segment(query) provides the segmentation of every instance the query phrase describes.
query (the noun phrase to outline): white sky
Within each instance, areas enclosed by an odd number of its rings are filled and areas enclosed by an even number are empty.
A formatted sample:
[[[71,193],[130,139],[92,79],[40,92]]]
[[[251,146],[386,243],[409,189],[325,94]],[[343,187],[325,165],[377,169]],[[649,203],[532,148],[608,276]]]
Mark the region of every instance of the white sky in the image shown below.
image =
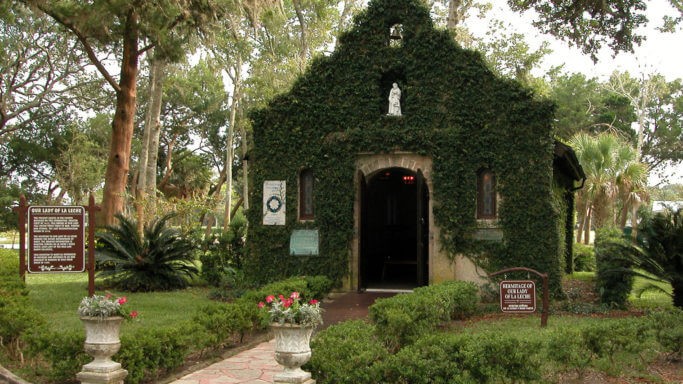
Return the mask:
[[[668,0],[655,0],[647,1],[647,17],[649,21],[647,28],[639,29],[639,33],[646,36],[646,40],[639,46],[634,47],[634,53],[621,53],[613,57],[613,52],[607,47],[600,52],[598,63],[593,63],[591,59],[576,48],[570,47],[568,43],[557,40],[548,35],[542,34],[530,24],[535,18],[533,13],[520,15],[511,11],[505,1],[495,0],[491,16],[508,22],[509,30],[524,34],[530,47],[536,48],[544,41],[548,41],[553,53],[547,57],[540,72],[535,75],[540,76],[550,68],[564,64],[564,71],[568,73],[581,72],[590,77],[595,77],[602,81],[607,79],[614,70],[627,71],[635,76],[657,73],[664,75],[667,80],[683,79],[683,27],[679,26],[677,33],[661,33],[656,28],[662,25],[662,17],[666,15],[675,16],[679,13],[670,4]],[[668,167],[661,171],[670,183],[683,184],[683,163],[673,167]],[[476,36],[483,36],[486,31],[487,23],[471,16],[466,23]],[[662,179],[655,172],[651,172],[649,185],[658,185]]]

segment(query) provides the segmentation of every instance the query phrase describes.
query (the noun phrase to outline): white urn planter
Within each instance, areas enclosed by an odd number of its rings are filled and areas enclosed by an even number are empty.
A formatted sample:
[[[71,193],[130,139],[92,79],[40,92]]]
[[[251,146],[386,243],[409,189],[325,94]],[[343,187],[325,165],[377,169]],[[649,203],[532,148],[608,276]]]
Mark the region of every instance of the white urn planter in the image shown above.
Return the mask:
[[[308,362],[311,357],[310,340],[314,327],[305,327],[300,325],[272,323],[271,328],[275,337],[275,360],[284,367],[284,372],[274,375],[274,383],[298,383],[313,384],[316,382],[311,377],[311,373],[301,369],[301,366]]]
[[[86,334],[86,339],[84,345],[84,351],[95,359],[82,367],[82,371],[77,374],[77,379],[84,384],[122,384],[128,372],[122,368],[120,363],[115,362],[111,358],[115,353],[119,351],[121,345],[119,337],[119,332],[121,324],[124,318],[120,316],[113,317],[82,317],[80,318],[84,325]]]

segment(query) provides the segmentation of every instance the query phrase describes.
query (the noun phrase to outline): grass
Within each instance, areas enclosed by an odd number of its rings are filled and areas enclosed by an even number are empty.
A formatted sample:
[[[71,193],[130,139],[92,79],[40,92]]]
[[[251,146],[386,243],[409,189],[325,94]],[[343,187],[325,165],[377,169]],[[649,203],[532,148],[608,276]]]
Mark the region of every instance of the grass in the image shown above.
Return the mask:
[[[48,320],[50,326],[56,331],[74,329],[83,329],[76,312],[81,299],[88,295],[88,278],[86,273],[62,273],[60,274],[26,274],[26,286],[29,292],[28,296],[31,303],[43,313]],[[140,321],[126,322],[124,326],[129,329],[142,328],[152,328],[192,319],[195,313],[202,307],[213,302],[209,298],[209,287],[192,287],[187,289],[168,292],[134,293],[106,291],[116,296],[127,296],[130,309],[138,310]],[[0,249],[0,263],[15,270],[18,276],[18,251],[4,249]],[[96,294],[105,294],[103,290],[96,290]]]

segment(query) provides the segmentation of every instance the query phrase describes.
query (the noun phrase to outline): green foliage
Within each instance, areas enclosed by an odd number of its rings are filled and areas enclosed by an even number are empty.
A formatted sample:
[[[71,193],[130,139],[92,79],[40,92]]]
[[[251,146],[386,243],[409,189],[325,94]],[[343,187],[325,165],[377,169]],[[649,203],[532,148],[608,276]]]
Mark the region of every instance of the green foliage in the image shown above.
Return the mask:
[[[619,308],[625,307],[633,285],[633,277],[630,272],[633,264],[625,248],[628,245],[627,240],[623,239],[621,232],[614,228],[602,228],[597,231],[595,242],[595,251],[597,268],[596,281],[596,286],[602,303]]]
[[[182,365],[189,353],[190,349],[193,344],[192,329],[187,323],[163,328],[147,329],[128,334],[124,333],[121,338],[122,349],[114,356],[115,361],[120,362],[129,373],[126,379],[127,383],[137,383],[155,381],[164,374]]]
[[[28,292],[24,283],[19,276],[18,252],[11,250],[0,250],[0,340],[4,343],[10,345],[29,331],[34,327],[42,325],[45,321],[41,314],[34,308],[30,304],[28,298]]]
[[[197,275],[198,270],[194,264],[195,257],[193,244],[182,236],[175,230],[166,226],[167,222],[173,215],[167,215],[151,223],[144,228],[144,235],[140,236],[137,230],[136,222],[128,219],[119,214],[117,218],[119,222],[119,226],[107,226],[107,232],[99,233],[96,252],[98,260],[104,264],[97,276],[111,279],[113,284],[118,288],[131,291],[144,291],[167,290],[182,288],[188,286],[188,280]]]
[[[203,347],[219,348],[234,341],[236,335],[240,337],[246,332],[254,327],[254,316],[256,305],[252,303],[243,303],[215,304],[204,307],[198,312],[193,321],[202,328],[206,332],[207,336],[203,343]]]
[[[648,315],[648,319],[655,339],[663,348],[664,352],[670,354],[670,359],[679,359],[683,358],[683,310],[678,309],[674,309],[669,311],[657,311]]]
[[[595,271],[596,267],[595,252],[593,246],[579,243],[573,243],[574,258],[573,256],[574,264],[574,271],[580,272],[582,271],[587,272],[591,272]]]
[[[636,267],[645,271],[646,274],[637,274],[652,280],[670,283],[673,289],[673,305],[683,310],[683,208],[676,211],[669,211],[657,214],[650,218],[644,219],[640,226],[639,246],[632,248],[634,255],[633,261]]]
[[[476,286],[471,282],[452,281],[430,286],[418,288],[411,294],[400,294],[390,298],[378,299],[369,309],[370,317],[376,325],[380,336],[391,350],[395,350],[413,341],[422,334],[435,330],[440,323],[453,319],[470,317],[474,312],[478,299]]]
[[[353,29],[340,36],[337,50],[329,56],[315,59],[307,72],[295,82],[290,92],[274,98],[267,108],[252,113],[254,136],[251,201],[262,199],[264,180],[284,180],[287,184],[287,213],[285,226],[263,226],[262,208],[257,203],[248,213],[250,228],[249,257],[245,265],[249,277],[257,281],[272,281],[295,275],[326,275],[338,284],[348,273],[349,243],[353,240],[356,162],[358,153],[388,153],[404,151],[432,157],[430,198],[435,202],[434,219],[440,229],[443,251],[451,257],[457,254],[468,254],[478,263],[486,262],[477,255],[487,254],[496,267],[523,266],[550,273],[552,290],[560,291],[560,242],[556,224],[559,219],[552,201],[552,176],[553,136],[551,127],[553,106],[514,82],[495,78],[477,53],[457,47],[448,33],[434,29],[428,11],[419,0],[380,0],[372,2],[357,18]],[[475,209],[476,173],[482,167],[492,168],[496,174],[502,200],[499,223],[505,236],[502,243],[473,240],[476,229]],[[315,174],[315,222],[301,222],[297,219],[298,177],[301,168],[310,168]],[[318,229],[320,234],[320,256],[289,256],[289,237],[293,229]],[[392,80],[397,80],[404,96],[404,117],[386,117],[386,99]],[[392,48],[387,43],[389,27],[398,22],[403,25],[404,36],[402,48]]]
[[[311,372],[316,381],[321,384],[331,384],[382,383],[382,373],[378,367],[379,363],[386,358],[388,354],[382,343],[377,337],[375,327],[361,320],[352,320],[332,326],[318,333],[311,343],[311,348],[313,352],[311,359],[303,368]]]
[[[231,222],[230,230],[226,231],[215,232],[201,240],[201,249],[200,260],[202,264],[201,275],[211,286],[235,288],[238,282],[237,279],[238,270],[242,268],[244,248],[244,240],[246,233],[246,222]]]
[[[52,383],[60,383],[71,382],[75,377],[76,373],[80,371],[83,365],[93,360],[92,358],[84,352],[83,345],[85,338],[83,330],[62,332],[52,332],[48,329],[44,327],[32,328],[32,332],[24,339],[28,345],[29,355],[36,356],[40,356],[47,361],[49,367],[46,371],[45,374]]]

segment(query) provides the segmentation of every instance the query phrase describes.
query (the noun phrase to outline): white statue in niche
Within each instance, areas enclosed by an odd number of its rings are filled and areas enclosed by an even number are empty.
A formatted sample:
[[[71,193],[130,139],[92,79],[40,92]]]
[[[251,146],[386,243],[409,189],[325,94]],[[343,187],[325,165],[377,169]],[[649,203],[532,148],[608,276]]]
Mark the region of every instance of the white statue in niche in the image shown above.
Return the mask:
[[[400,103],[401,95],[401,91],[397,83],[393,83],[392,88],[389,94],[389,106],[387,115],[396,116],[401,116],[401,107]]]

